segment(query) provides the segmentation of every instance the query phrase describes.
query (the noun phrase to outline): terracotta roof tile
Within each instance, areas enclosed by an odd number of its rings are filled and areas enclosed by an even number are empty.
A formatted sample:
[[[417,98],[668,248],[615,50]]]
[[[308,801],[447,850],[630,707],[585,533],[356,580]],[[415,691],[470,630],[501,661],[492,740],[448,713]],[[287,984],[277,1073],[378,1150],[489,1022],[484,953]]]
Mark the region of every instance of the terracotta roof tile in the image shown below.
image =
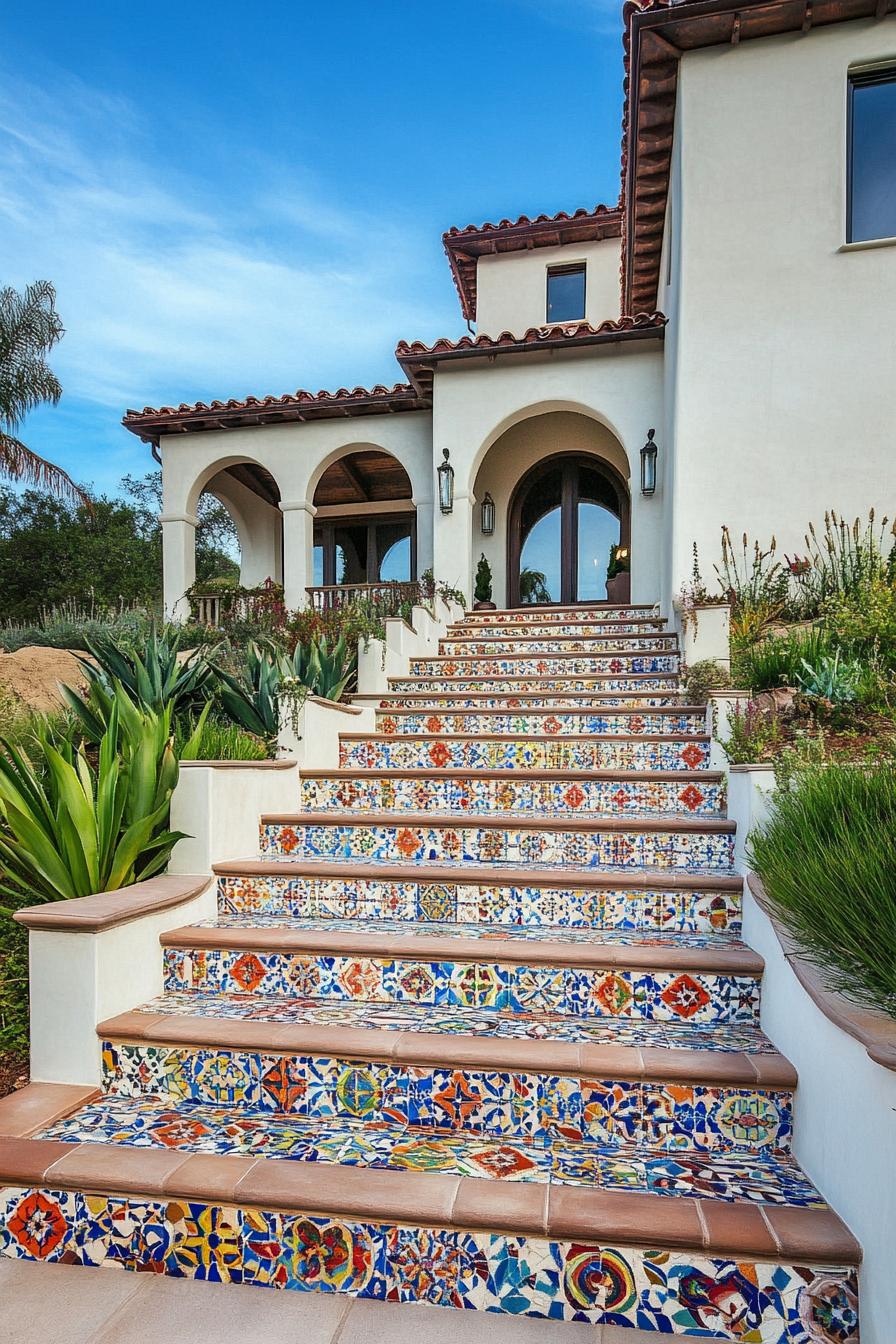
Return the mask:
[[[477,295],[476,277],[477,258],[483,254],[506,253],[539,247],[600,240],[619,236],[622,226],[622,213],[619,206],[596,205],[593,209],[580,208],[571,213],[562,212],[552,215],[542,214],[532,218],[522,214],[517,220],[504,219],[496,223],[450,228],[443,236],[443,244],[448,257],[464,316],[469,320],[475,320]]]

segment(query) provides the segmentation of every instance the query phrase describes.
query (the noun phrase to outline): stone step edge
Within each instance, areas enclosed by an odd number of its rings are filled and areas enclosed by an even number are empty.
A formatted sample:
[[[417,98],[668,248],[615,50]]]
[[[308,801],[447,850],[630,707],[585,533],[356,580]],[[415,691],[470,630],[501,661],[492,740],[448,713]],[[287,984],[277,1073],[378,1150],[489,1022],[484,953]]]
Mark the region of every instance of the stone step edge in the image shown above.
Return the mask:
[[[560,781],[595,781],[628,783],[656,782],[685,784],[689,782],[718,783],[724,779],[723,772],[705,769],[695,770],[640,769],[597,767],[590,769],[575,768],[561,769],[526,766],[509,768],[464,766],[430,767],[406,767],[375,766],[371,767],[335,767],[323,770],[302,771],[301,780],[332,780],[381,779],[385,781],[400,779],[441,779],[454,780],[469,778],[489,780]]]
[[[307,812],[261,814],[261,825],[319,826],[352,826],[356,827],[395,826],[405,829],[416,827],[458,830],[460,816],[464,825],[488,829],[552,830],[595,832],[624,831],[658,833],[667,831],[704,832],[734,834],[736,827],[734,821],[710,816],[699,818],[670,813],[648,818],[635,815],[584,817],[577,814],[546,816],[506,813],[501,814],[472,812],[433,814],[407,811],[383,812],[341,812],[323,810]]]
[[[435,739],[442,741],[481,742],[506,742],[511,743],[532,742],[612,742],[638,743],[645,742],[677,742],[707,744],[711,741],[710,735],[685,733],[649,734],[628,733],[624,734],[550,734],[546,733],[488,734],[477,734],[446,732],[438,730],[431,734],[423,733],[396,734],[379,731],[367,732],[339,733],[340,742],[368,741],[394,743],[399,742],[431,742]]]
[[[308,860],[284,858],[229,860],[211,866],[216,877],[306,877],[357,880],[409,881],[421,884],[454,883],[458,885],[484,886],[557,887],[642,890],[647,887],[668,891],[725,891],[742,893],[744,880],[740,875],[712,873],[696,874],[664,869],[639,869],[630,873],[585,869],[554,874],[539,869],[501,868],[473,864],[401,863],[366,864],[345,860]]]
[[[283,954],[354,955],[391,960],[395,958],[465,963],[505,963],[599,969],[646,969],[679,972],[720,972],[758,978],[764,970],[764,958],[745,945],[702,948],[648,945],[634,946],[596,942],[588,944],[500,937],[467,938],[441,937],[436,934],[389,934],[320,929],[218,928],[188,925],[160,934],[161,947],[189,950],[229,949]]]
[[[494,1181],[475,1177],[235,1155],[219,1155],[101,1143],[0,1138],[0,1184],[167,1201],[175,1199],[402,1225],[431,1226],[617,1245],[695,1249],[700,1254],[745,1256],[811,1264],[858,1264],[862,1249],[832,1209],[771,1206],[634,1192],[602,1191],[579,1186]]]
[[[293,1024],[132,1010],[102,1022],[95,1029],[100,1040],[140,1045],[262,1051],[266,1054],[289,1056],[300,1055],[428,1067],[593,1077],[791,1091],[797,1086],[797,1075],[792,1065],[779,1053],[724,1052],[686,1048],[641,1047],[606,1044],[573,1043],[541,1038],[502,1038],[451,1033],[421,1032],[302,1023]]]

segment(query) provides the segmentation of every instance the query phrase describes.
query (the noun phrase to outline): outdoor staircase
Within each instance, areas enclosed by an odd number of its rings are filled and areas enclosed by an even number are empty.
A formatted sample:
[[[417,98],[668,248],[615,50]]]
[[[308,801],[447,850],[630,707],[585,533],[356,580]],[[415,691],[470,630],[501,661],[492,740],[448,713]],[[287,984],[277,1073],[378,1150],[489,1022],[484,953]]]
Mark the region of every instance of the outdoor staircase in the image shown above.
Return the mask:
[[[681,702],[677,642],[652,608],[581,607],[474,613],[450,630],[436,657],[417,660],[377,703],[375,732],[343,735],[339,770],[304,774],[296,813],[261,818],[260,858],[218,864],[218,918],[162,935],[166,995],[103,1024],[104,1091],[3,1149],[0,1246],[6,1255],[155,1270],[169,1274],[627,1326],[758,1344],[856,1340],[858,1245],[791,1156],[795,1072],[758,1027],[762,959],[740,940],[740,893],[722,777],[710,770],[702,709]]]

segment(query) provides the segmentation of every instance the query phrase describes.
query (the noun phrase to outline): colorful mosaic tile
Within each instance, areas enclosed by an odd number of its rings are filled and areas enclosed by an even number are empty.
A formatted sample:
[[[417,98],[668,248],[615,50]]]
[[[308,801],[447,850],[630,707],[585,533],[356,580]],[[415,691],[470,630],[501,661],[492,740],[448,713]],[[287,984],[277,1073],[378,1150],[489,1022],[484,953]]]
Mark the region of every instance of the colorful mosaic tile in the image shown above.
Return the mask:
[[[464,631],[472,628],[516,626],[528,628],[530,624],[552,626],[556,624],[572,625],[581,620],[603,622],[660,619],[658,607],[646,605],[637,606],[565,607],[533,606],[510,610],[496,611],[475,611],[452,628]]]
[[[633,620],[623,620],[611,623],[591,618],[572,620],[565,622],[562,631],[556,631],[556,623],[541,623],[534,621],[510,631],[505,625],[464,623],[448,629],[444,642],[462,642],[470,639],[506,642],[523,637],[550,637],[551,633],[578,636],[585,638],[601,637],[612,639],[623,636],[649,634],[653,632],[664,633],[667,623],[662,617]]]
[[[260,848],[262,855],[377,861],[443,861],[537,866],[550,869],[599,867],[606,870],[644,868],[693,872],[731,872],[733,860],[732,832],[687,830],[566,830],[558,817],[551,828],[528,828],[513,818],[505,827],[488,827],[461,819],[456,826],[422,827],[408,824],[370,825],[332,821],[300,825],[261,823]]]
[[[496,1137],[511,1137],[550,1146],[555,1139],[586,1145],[637,1145],[659,1150],[790,1152],[792,1097],[785,1091],[522,1073],[515,1071],[405,1065],[299,1055],[280,1056],[245,1050],[105,1042],[103,1049],[104,1090],[115,1097],[157,1096],[209,1105],[318,1118],[345,1116],[420,1126],[437,1131],[473,1131]]]
[[[392,719],[394,737],[341,740],[339,768],[384,770],[435,769],[478,769],[580,771],[607,769],[624,770],[693,771],[707,768],[709,763],[708,743],[689,737],[661,742],[635,738],[611,738],[596,735],[589,739],[554,737],[530,738],[413,736],[406,730],[398,733]]]
[[[494,962],[442,961],[217,949],[166,949],[164,953],[165,990],[282,996],[341,1001],[412,1002],[435,1007],[489,1007],[507,1012],[532,1011],[584,1017],[644,1018],[650,1020],[709,1022],[758,1021],[759,989],[756,977],[704,973],[539,966]]]
[[[475,675],[499,678],[507,676],[526,677],[540,677],[617,676],[625,674],[673,674],[679,671],[678,653],[655,654],[620,653],[560,656],[549,654],[534,656],[492,656],[486,661],[481,658],[439,657],[410,660],[410,674],[415,677],[440,677],[449,678]]]
[[[323,876],[249,875],[218,878],[218,910],[223,915],[268,915],[275,918],[304,917],[331,920],[406,920],[411,928],[419,922],[439,922],[442,931],[456,922],[474,927],[484,924],[499,926],[503,931],[518,928],[536,932],[540,926],[564,930],[564,936],[578,929],[668,931],[684,934],[735,931],[740,929],[740,897],[737,891],[606,890],[599,888],[501,885],[499,872],[491,885],[464,883],[462,874],[446,873],[444,880],[416,880],[414,867],[408,865],[407,877],[401,881],[364,878]]]
[[[416,1301],[563,1320],[636,1326],[671,1333],[694,1331],[736,1341],[850,1344],[857,1340],[857,1279],[854,1271],[834,1266],[777,1266],[641,1248],[622,1249],[450,1229],[415,1228],[183,1201],[157,1201],[31,1189],[0,1191],[0,1217],[4,1231],[0,1252],[8,1257],[89,1265],[113,1264],[180,1277],[308,1291],[315,1290],[390,1301]]]
[[[621,735],[628,739],[660,734],[688,737],[705,733],[706,716],[703,710],[684,712],[675,708],[629,712],[594,710],[574,713],[559,707],[553,711],[522,710],[486,713],[472,709],[463,712],[420,709],[416,712],[393,713],[379,709],[376,714],[376,732],[394,735],[428,736],[447,734],[489,739],[510,735],[519,737],[568,739],[571,747],[587,747],[593,745],[577,741],[583,737]]]
[[[678,652],[678,637],[673,634],[649,634],[587,636],[561,638],[547,636],[517,637],[500,643],[493,639],[482,639],[475,637],[443,639],[439,643],[439,655],[454,658],[471,658],[495,655],[505,655],[509,658],[536,654],[553,655],[581,654],[600,655],[609,650],[620,653],[647,651],[656,652],[661,651]]]
[[[459,692],[478,692],[494,699],[486,699],[486,704],[512,705],[516,695],[537,696],[543,704],[565,703],[570,696],[579,697],[582,692],[594,692],[597,704],[612,703],[612,693],[620,693],[619,704],[643,703],[643,693],[658,695],[655,704],[681,703],[680,678],[676,675],[657,674],[642,676],[624,675],[596,675],[574,674],[570,669],[563,675],[527,676],[517,672],[502,675],[497,672],[487,673],[480,661],[469,673],[459,672],[450,677],[443,671],[431,675],[428,682],[420,676],[389,678],[390,694],[426,692],[427,703],[435,705]],[[625,693],[639,693],[633,702]]]

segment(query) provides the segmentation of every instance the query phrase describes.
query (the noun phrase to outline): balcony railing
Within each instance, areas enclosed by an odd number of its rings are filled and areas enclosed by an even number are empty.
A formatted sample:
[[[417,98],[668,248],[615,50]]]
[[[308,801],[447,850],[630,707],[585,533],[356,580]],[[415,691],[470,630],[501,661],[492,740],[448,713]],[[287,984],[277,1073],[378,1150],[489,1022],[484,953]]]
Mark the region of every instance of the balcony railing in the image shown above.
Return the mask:
[[[359,602],[369,601],[381,609],[385,615],[395,614],[403,604],[421,600],[421,589],[417,582],[403,582],[392,581],[376,583],[327,585],[306,588],[313,610],[322,612],[336,609]]]

